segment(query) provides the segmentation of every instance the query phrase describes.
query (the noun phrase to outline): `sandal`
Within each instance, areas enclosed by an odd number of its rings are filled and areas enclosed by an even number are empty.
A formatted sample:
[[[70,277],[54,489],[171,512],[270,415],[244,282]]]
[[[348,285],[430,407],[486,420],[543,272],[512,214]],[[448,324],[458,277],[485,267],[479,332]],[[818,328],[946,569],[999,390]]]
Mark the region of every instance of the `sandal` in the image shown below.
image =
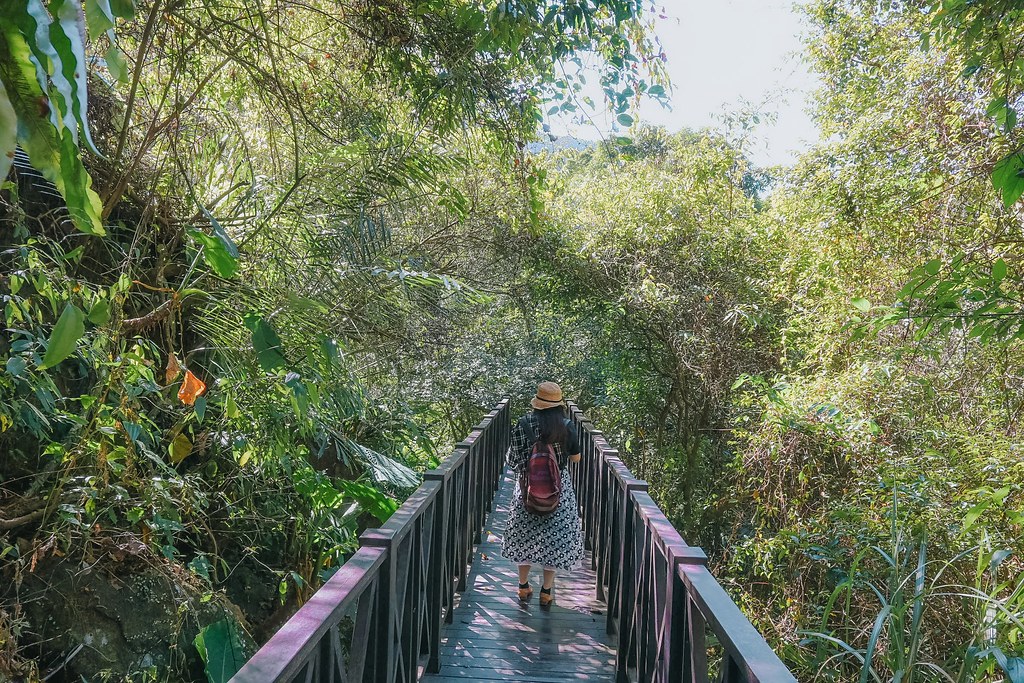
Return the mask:
[[[554,586],[546,588],[541,588],[539,599],[539,603],[541,607],[545,607],[550,605],[553,601],[552,590]]]
[[[521,602],[528,602],[533,593],[533,590],[528,581],[527,583],[520,583],[518,590],[518,597]]]

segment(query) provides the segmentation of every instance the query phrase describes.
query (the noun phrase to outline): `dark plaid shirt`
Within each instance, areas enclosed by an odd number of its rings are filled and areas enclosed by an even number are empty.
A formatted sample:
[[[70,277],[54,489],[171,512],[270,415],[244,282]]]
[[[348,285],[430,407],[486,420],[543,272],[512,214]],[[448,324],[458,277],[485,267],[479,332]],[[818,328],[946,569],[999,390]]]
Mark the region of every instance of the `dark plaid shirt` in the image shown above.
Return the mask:
[[[511,435],[511,444],[508,454],[508,465],[512,471],[518,473],[522,472],[535,444],[539,437],[539,426],[537,416],[531,411],[525,415],[514,425]],[[570,420],[566,419],[567,437],[565,442],[552,444],[560,468],[565,468],[568,463],[568,456],[580,453],[580,446],[578,432]]]

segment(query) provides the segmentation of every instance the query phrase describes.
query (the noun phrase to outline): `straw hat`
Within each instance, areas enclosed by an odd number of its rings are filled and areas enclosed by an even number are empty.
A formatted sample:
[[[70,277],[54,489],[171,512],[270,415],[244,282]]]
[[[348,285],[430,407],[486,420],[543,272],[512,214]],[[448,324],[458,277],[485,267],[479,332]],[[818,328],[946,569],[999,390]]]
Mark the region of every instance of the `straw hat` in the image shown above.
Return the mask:
[[[531,401],[531,405],[534,409],[541,410],[562,406],[563,402],[562,390],[558,384],[551,382],[543,382],[538,385],[536,394]]]

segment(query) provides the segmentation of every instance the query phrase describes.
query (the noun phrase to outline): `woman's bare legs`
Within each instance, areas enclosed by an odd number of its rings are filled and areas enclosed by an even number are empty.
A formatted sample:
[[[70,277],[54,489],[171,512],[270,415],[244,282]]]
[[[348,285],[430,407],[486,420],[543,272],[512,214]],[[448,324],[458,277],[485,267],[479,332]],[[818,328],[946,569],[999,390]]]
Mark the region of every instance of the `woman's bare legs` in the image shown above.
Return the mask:
[[[544,567],[543,574],[543,583],[539,598],[541,607],[549,606],[553,602],[552,590],[554,582],[556,570],[552,567]]]
[[[518,596],[520,601],[525,602],[529,600],[533,592],[532,588],[529,584],[529,574],[531,565],[527,564],[521,564],[518,566],[519,574],[519,579]]]

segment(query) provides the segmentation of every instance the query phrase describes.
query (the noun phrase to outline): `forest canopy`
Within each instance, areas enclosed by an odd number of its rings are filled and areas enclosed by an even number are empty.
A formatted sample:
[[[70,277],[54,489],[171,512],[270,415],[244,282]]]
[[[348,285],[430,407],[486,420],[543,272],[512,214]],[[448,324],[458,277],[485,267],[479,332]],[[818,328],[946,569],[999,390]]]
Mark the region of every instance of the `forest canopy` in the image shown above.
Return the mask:
[[[615,444],[687,542],[705,548],[716,576],[801,681],[1024,681],[1024,443],[1024,276],[1021,259],[1024,182],[1024,11],[1015,0],[904,2],[815,0],[804,3],[804,57],[821,82],[811,110],[822,139],[787,167],[760,168],[751,161],[749,112],[737,127],[668,131],[639,121],[638,103],[671,99],[654,6],[639,0],[364,0],[226,3],[219,0],[0,0],[0,367],[0,569],[7,581],[0,602],[0,678],[34,680],[212,680],[207,649],[226,642],[247,657],[353,554],[360,532],[383,522],[499,398],[510,394],[521,409],[536,382],[555,378]],[[588,116],[606,110],[621,132],[562,149],[545,132],[553,117]]]

